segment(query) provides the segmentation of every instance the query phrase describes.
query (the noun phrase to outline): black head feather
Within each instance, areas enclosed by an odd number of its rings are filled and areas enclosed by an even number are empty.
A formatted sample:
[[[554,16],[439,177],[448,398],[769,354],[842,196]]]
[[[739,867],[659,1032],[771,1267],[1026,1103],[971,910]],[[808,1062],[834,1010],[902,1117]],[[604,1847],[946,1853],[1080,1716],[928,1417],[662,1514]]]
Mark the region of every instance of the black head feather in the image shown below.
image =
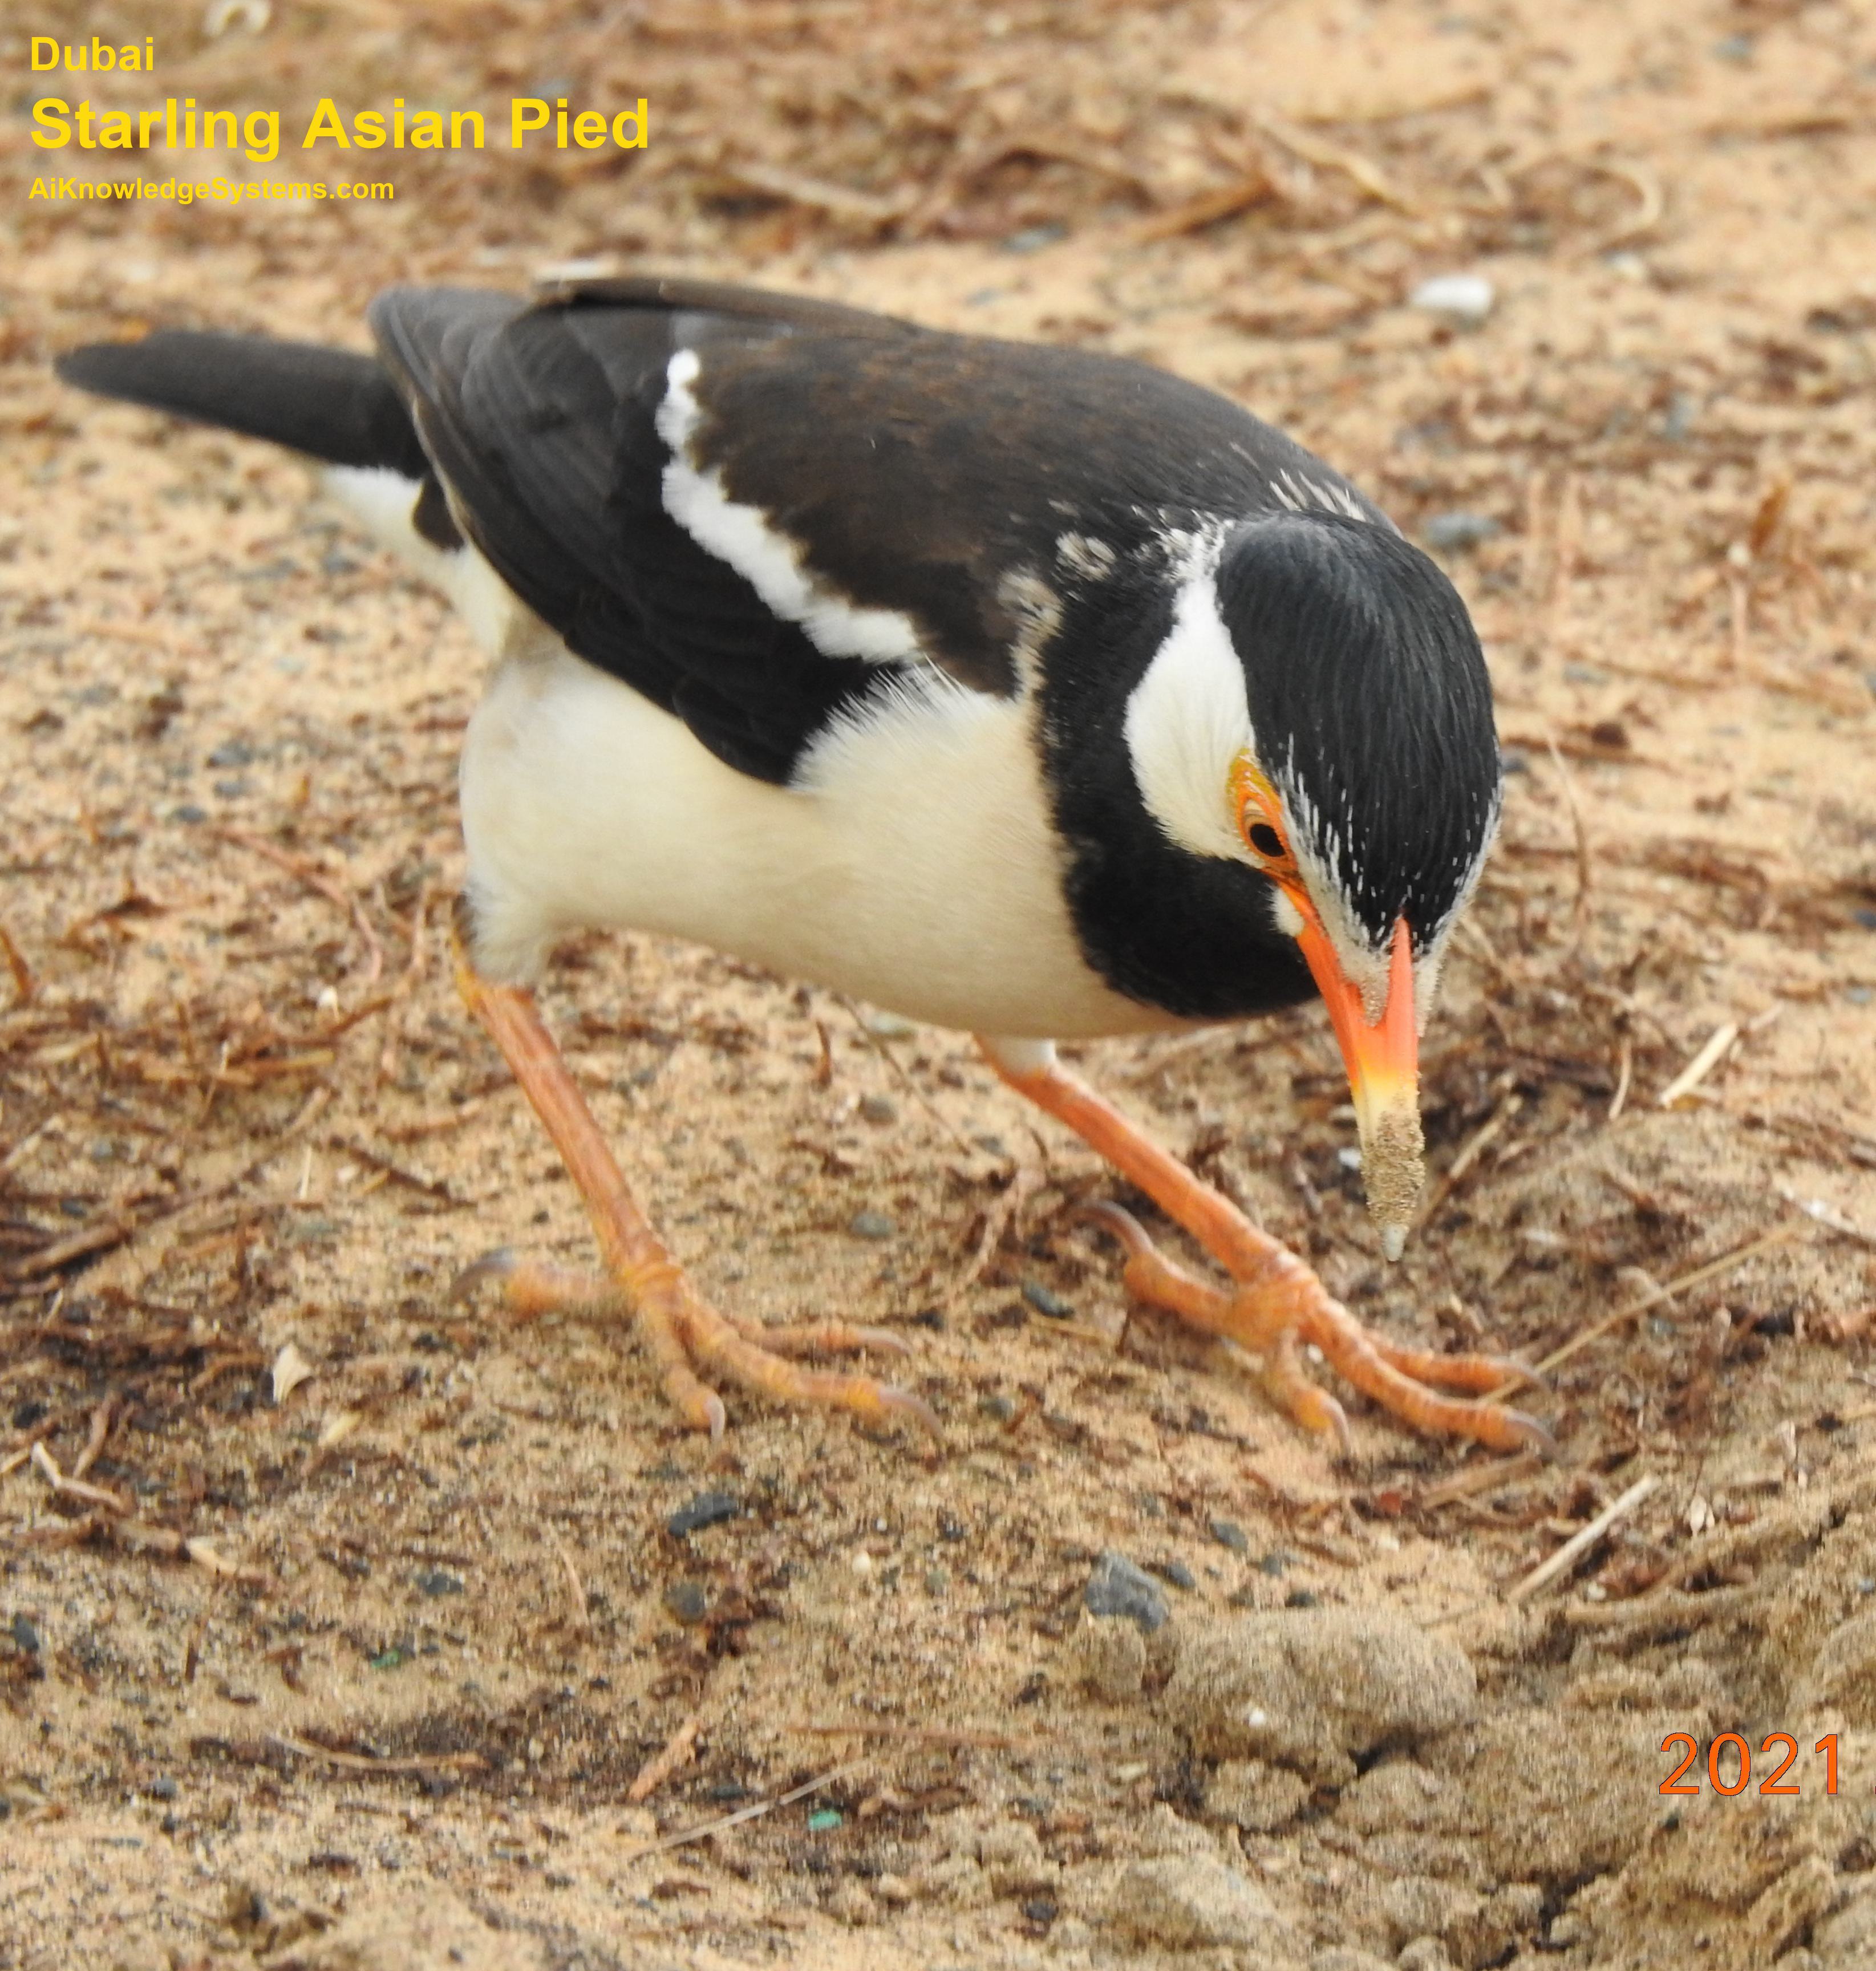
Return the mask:
[[[1327,871],[1377,950],[1386,949],[1397,918],[1405,915],[1417,949],[1428,943],[1459,904],[1495,825],[1501,784],[1489,679],[1477,634],[1453,585],[1428,558],[1390,529],[1335,514],[1314,512],[1262,517],[1239,527],[1226,541],[1216,581],[1220,613],[1246,672],[1248,702],[1262,765],[1283,796],[1302,844]]]

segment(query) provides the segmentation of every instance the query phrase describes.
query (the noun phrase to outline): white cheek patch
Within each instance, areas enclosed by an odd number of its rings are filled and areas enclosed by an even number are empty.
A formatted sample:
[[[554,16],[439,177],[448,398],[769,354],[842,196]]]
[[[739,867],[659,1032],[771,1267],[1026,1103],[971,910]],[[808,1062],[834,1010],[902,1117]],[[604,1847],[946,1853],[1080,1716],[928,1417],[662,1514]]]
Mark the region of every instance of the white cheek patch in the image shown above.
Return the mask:
[[[1249,862],[1229,805],[1229,775],[1240,752],[1256,751],[1242,665],[1220,614],[1210,571],[1190,574],[1177,591],[1173,626],[1129,699],[1123,731],[1135,780],[1145,805],[1171,843],[1195,855]]]
[[[858,606],[827,592],[808,568],[801,545],[772,525],[764,510],[730,498],[720,468],[699,469],[689,448],[703,415],[692,389],[702,367],[695,352],[682,349],[673,356],[667,370],[667,393],[656,415],[656,429],[673,454],[662,476],[665,509],[698,543],[742,575],[777,616],[801,626],[822,654],[882,663],[920,657],[923,653],[915,626],[902,611]]]
[[[1272,907],[1272,917],[1278,930],[1293,938],[1300,937],[1305,927],[1305,920],[1289,895],[1280,886],[1273,889]]]

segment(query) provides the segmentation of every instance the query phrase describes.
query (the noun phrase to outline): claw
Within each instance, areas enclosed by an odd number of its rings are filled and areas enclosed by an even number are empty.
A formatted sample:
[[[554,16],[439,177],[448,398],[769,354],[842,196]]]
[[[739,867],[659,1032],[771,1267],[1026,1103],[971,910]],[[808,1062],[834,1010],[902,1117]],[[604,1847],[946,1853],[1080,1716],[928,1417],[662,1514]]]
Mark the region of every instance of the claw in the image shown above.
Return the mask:
[[[1526,1449],[1551,1462],[1561,1456],[1561,1449],[1554,1435],[1540,1421],[1523,1412],[1506,1409],[1502,1414]]]
[[[878,1386],[877,1401],[881,1409],[891,1413],[898,1420],[913,1423],[936,1441],[942,1438],[942,1429],[937,1415],[922,1398],[891,1384],[882,1384]]]
[[[912,1352],[909,1343],[894,1331],[874,1326],[858,1327],[852,1331],[858,1347],[908,1356]]]
[[[504,1281],[514,1272],[519,1262],[511,1248],[497,1248],[471,1264],[455,1276],[448,1291],[447,1298],[453,1302],[471,1299],[483,1286],[493,1281]]]
[[[1106,1201],[1079,1207],[1072,1216],[1096,1222],[1117,1239],[1134,1258],[1151,1254],[1157,1251],[1149,1236],[1133,1215],[1117,1204]]]

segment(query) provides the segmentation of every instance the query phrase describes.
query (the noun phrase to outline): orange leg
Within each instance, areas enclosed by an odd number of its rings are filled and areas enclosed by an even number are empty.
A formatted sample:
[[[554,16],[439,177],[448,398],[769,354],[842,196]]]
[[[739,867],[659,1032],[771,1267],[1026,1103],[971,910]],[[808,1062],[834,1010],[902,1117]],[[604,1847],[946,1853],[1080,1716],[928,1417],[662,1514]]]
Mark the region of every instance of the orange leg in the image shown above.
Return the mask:
[[[1216,1189],[1204,1183],[1056,1061],[1052,1049],[1005,1048],[985,1041],[985,1053],[1002,1078],[1080,1135],[1191,1234],[1233,1278],[1236,1289],[1228,1292],[1194,1277],[1159,1255],[1137,1223],[1116,1207],[1100,1207],[1099,1214],[1129,1249],[1123,1279],[1132,1291],[1203,1330],[1231,1338],[1265,1357],[1265,1384],[1274,1399],[1305,1427],[1348,1438],[1341,1406],[1308,1380],[1296,1356],[1299,1343],[1313,1344],[1350,1383],[1412,1426],[1430,1433],[1464,1435],[1500,1449],[1555,1449],[1549,1433],[1537,1420],[1516,1410],[1438,1395],[1428,1384],[1480,1393],[1526,1374],[1515,1362],[1486,1356],[1440,1357],[1371,1335],[1324,1287],[1314,1273],[1278,1242],[1257,1229]]]
[[[550,1135],[589,1210],[608,1279],[601,1286],[559,1269],[516,1264],[498,1256],[471,1269],[459,1286],[498,1277],[517,1311],[527,1315],[566,1305],[629,1308],[640,1336],[659,1368],[668,1398],[692,1426],[719,1436],[726,1422],[722,1399],[696,1373],[699,1367],[776,1400],[845,1406],[877,1425],[910,1421],[936,1433],[935,1416],[917,1396],[868,1376],[803,1370],[783,1358],[785,1353],[880,1346],[880,1331],[832,1321],[774,1331],[727,1320],[699,1295],[645,1217],[539,1015],[531,992],[480,979],[458,950],[456,978],[463,999],[496,1043]]]

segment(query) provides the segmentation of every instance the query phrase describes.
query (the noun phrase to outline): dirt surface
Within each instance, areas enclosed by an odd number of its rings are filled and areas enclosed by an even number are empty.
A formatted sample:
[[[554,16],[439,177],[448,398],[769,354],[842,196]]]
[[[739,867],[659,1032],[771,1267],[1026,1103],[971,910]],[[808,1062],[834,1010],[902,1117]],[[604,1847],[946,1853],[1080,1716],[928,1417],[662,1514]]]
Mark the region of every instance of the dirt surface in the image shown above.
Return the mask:
[[[889,8],[869,1],[384,7],[242,8],[216,39],[158,6],[41,7],[5,32],[0,505],[0,1966],[1211,1966],[1868,1964],[1876,1946],[1876,8],[1675,1]],[[901,1330],[944,1434],[935,1450],[735,1396],[720,1447],[678,1428],[627,1338],[600,1323],[518,1324],[448,1289],[490,1248],[588,1262],[579,1202],[450,982],[453,754],[479,681],[467,634],[326,507],[291,458],[62,392],[47,367],[58,349],[155,322],[249,326],[357,344],[367,297],[396,279],[519,285],[544,264],[587,255],[761,280],[962,327],[1111,348],[1214,384],[1297,432],[1443,549],[1487,642],[1510,772],[1506,829],[1426,1045],[1430,1207],[1402,1266],[1383,1272],[1358,1201],[1345,1090],[1322,1017],[1084,1051],[1085,1069],[1302,1253],[1363,1318],[1401,1337],[1550,1360],[1551,1465],[1418,1441],[1356,1403],[1345,1463],[1270,1409],[1247,1365],[1124,1305],[1114,1255],[1070,1207],[1120,1191],[1090,1155],[998,1089],[962,1037],[905,1026],[698,949],[591,937],[562,954],[545,999],[603,1123],[705,1288],[764,1319],[835,1314]],[[290,140],[318,98],[489,107],[531,92],[652,110],[646,153],[318,154],[319,171],[395,179],[390,204],[35,201],[24,34],[158,41],[157,76],[90,79],[96,99],[284,107]],[[1470,327],[1409,303],[1424,279],[1483,274],[1493,305]],[[1729,1797],[1704,1780],[1711,1741],[1733,1731],[1753,1749],[1751,1784]],[[283,184],[309,165],[291,142],[274,165],[198,155],[185,168]],[[1622,1511],[1549,1580],[1532,1572],[1618,1500]],[[1663,1798],[1682,1731],[1698,1793]]]

